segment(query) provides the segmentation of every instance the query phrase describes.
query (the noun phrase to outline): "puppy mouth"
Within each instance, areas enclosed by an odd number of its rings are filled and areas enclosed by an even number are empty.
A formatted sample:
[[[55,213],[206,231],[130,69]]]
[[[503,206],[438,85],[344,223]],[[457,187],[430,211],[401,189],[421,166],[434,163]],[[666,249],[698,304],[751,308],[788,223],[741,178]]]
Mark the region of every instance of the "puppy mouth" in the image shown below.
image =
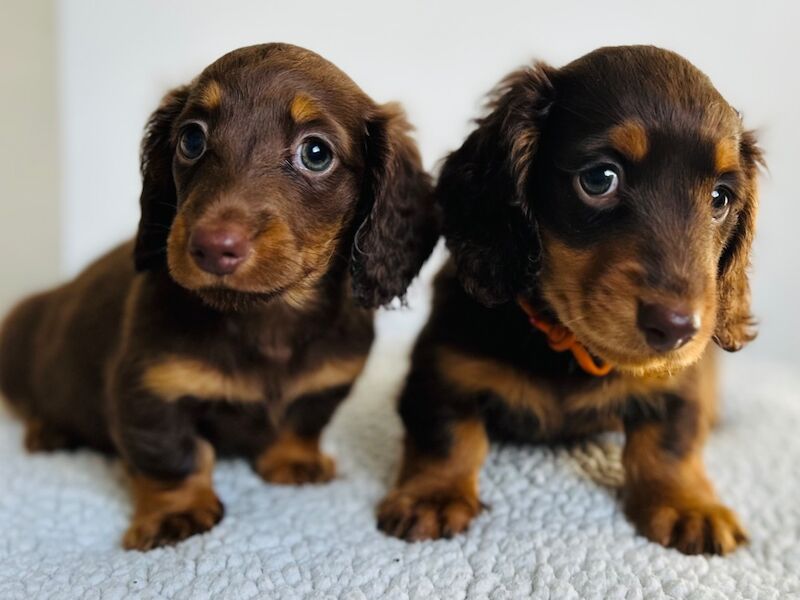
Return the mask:
[[[699,336],[693,338],[684,345],[678,348],[664,352],[657,352],[648,348],[643,348],[643,340],[639,340],[637,335],[631,336],[634,341],[623,350],[598,339],[597,331],[580,331],[575,333],[576,337],[586,349],[598,358],[610,364],[615,368],[621,371],[639,374],[649,373],[666,372],[679,369],[692,364],[700,355],[697,348],[706,346],[700,343]]]

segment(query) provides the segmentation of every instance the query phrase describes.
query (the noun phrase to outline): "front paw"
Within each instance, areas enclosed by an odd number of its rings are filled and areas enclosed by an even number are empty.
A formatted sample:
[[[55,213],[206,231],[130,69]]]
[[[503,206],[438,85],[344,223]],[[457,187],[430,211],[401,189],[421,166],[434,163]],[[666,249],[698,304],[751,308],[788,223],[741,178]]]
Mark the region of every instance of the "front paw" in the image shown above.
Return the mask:
[[[685,554],[694,555],[703,553],[725,555],[747,542],[747,536],[733,511],[720,503],[704,501],[686,502],[654,502],[650,505],[637,504],[628,507],[627,513],[639,532],[647,538],[664,546],[674,548]]]
[[[409,541],[417,541],[451,537],[466,530],[470,523],[481,511],[483,507],[476,494],[463,492],[456,488],[452,489],[406,490],[401,487],[389,493],[380,504],[377,511],[378,528],[388,534]]]
[[[310,483],[323,483],[332,480],[335,475],[335,463],[332,458],[320,452],[302,457],[282,457],[264,456],[256,463],[256,471],[267,483],[283,485],[298,485]]]
[[[195,506],[174,512],[157,512],[136,516],[124,536],[123,545],[125,549],[145,551],[158,547],[175,544],[193,535],[205,532],[213,528],[224,516],[224,506],[215,495],[211,495],[202,502]]]

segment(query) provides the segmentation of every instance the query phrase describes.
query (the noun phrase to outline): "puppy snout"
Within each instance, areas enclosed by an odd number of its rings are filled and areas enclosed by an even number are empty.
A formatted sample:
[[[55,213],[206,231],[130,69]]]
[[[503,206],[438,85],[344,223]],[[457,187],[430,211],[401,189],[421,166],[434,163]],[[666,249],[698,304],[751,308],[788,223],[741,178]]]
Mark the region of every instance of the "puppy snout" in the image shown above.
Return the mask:
[[[196,226],[191,234],[189,251],[197,266],[202,270],[215,275],[231,275],[247,257],[252,248],[247,232],[241,226],[228,224],[213,226]]]
[[[637,323],[645,338],[648,345],[658,352],[665,352],[680,348],[692,339],[699,329],[700,323],[700,315],[684,306],[669,306],[660,304],[640,303],[638,308]]]

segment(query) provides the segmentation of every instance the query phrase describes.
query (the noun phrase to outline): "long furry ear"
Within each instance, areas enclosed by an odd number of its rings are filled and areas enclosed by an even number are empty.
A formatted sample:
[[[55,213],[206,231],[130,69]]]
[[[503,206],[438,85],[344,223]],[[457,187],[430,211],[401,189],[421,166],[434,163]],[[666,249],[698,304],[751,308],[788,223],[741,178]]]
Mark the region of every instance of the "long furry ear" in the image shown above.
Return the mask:
[[[750,290],[748,275],[758,204],[757,180],[759,168],[765,166],[762,150],[758,147],[754,133],[748,131],[743,134],[740,148],[744,166],[746,186],[744,192],[744,204],[736,216],[737,222],[719,262],[718,275],[718,313],[714,340],[723,349],[731,352],[740,350],[745,344],[753,340],[757,334],[754,318],[751,313]]]
[[[350,266],[354,295],[357,301],[364,306],[375,307],[389,303],[396,297],[401,297],[430,254],[438,237],[439,231],[432,195],[432,185],[429,175],[424,171],[416,145],[409,135],[410,127],[400,106],[392,103],[376,107],[366,125],[366,164],[363,190],[356,221],[359,225],[354,237]]]
[[[170,139],[172,125],[184,106],[189,93],[188,85],[171,91],[163,98],[159,107],[150,117],[146,125],[140,153],[140,164],[142,179],[142,189],[140,199],[141,215],[135,243],[134,256],[136,270],[141,271],[158,268],[166,264],[166,248],[169,229],[177,211],[177,200],[172,171],[173,150]]]
[[[467,291],[486,306],[510,301],[529,284],[538,269],[539,248],[532,199],[527,197],[529,171],[536,154],[541,128],[554,98],[551,67],[538,63],[512,73],[500,83],[490,97],[488,115],[478,121],[478,126],[458,150],[449,155],[443,166],[435,195],[443,211],[443,232],[455,260],[460,281]]]

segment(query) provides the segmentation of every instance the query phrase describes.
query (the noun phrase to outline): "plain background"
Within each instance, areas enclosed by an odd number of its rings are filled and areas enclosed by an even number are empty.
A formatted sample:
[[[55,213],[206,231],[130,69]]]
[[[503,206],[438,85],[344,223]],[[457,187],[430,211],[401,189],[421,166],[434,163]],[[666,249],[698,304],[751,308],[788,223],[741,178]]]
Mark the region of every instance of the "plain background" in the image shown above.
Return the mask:
[[[271,41],[291,42],[315,50],[342,68],[377,101],[403,101],[415,126],[426,165],[434,170],[441,156],[460,144],[480,110],[483,95],[508,71],[536,57],[559,66],[601,45],[653,43],[679,51],[708,73],[723,94],[759,132],[771,171],[763,177],[761,214],[753,277],[756,311],[762,322],[760,339],[744,354],[796,361],[791,354],[800,325],[800,236],[797,232],[800,205],[796,200],[796,148],[800,133],[800,68],[800,43],[796,30],[798,11],[790,2],[577,2],[468,2],[456,0],[433,2],[300,2],[180,0],[57,1],[4,2],[0,31],[2,86],[0,109],[0,310],[24,293],[75,273],[94,257],[134,231],[138,216],[138,148],[143,124],[168,88],[188,81],[216,57],[239,46]],[[424,311],[417,301],[411,311]]]

